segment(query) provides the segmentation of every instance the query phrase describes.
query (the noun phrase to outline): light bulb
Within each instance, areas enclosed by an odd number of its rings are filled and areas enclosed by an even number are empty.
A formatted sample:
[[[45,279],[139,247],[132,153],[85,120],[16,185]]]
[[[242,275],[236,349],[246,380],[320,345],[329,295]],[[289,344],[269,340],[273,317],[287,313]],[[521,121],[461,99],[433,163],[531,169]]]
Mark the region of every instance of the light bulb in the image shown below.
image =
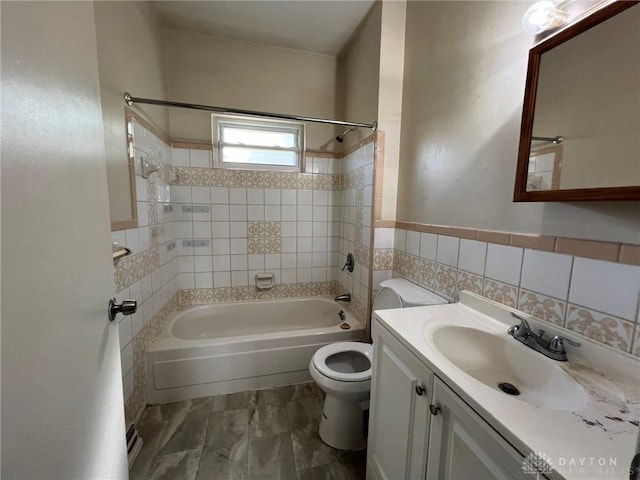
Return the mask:
[[[532,34],[537,34],[550,29],[556,28],[564,24],[569,16],[566,13],[556,8],[555,4],[549,0],[543,0],[532,5],[523,16],[522,25],[526,32]]]

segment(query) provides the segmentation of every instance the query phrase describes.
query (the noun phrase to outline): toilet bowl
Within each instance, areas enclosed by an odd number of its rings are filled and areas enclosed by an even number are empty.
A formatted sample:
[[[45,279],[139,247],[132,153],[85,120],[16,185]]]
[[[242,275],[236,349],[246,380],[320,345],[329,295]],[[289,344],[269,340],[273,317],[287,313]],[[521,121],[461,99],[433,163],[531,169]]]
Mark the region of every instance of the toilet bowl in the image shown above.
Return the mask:
[[[309,368],[312,378],[325,393],[325,398],[319,432],[322,440],[331,447],[342,450],[354,450],[366,447],[366,429],[368,425],[369,396],[370,392],[373,348],[370,344],[359,342],[338,342],[320,348],[311,359]],[[373,305],[373,311],[385,309],[448,303],[446,299],[425,290],[403,279],[392,279],[381,282],[379,291]]]
[[[350,450],[363,448],[366,444],[365,427],[366,429],[371,377],[372,345],[360,342],[339,342],[322,347],[314,355],[310,363],[310,373],[313,379],[326,394],[320,426],[320,436],[325,443],[337,449]]]

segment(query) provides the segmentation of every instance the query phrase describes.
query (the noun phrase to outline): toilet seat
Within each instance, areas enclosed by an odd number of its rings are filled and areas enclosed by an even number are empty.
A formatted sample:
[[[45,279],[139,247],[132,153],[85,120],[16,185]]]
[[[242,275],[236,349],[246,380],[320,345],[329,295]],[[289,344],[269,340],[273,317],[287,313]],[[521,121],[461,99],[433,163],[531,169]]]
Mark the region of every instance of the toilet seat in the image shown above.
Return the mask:
[[[343,352],[355,352],[366,357],[370,364],[372,360],[372,345],[360,342],[338,342],[321,347],[313,356],[313,364],[318,371],[323,375],[329,378],[340,381],[349,382],[369,381],[371,377],[371,366],[366,370],[359,372],[350,373],[337,371],[328,366],[326,362],[330,356]]]

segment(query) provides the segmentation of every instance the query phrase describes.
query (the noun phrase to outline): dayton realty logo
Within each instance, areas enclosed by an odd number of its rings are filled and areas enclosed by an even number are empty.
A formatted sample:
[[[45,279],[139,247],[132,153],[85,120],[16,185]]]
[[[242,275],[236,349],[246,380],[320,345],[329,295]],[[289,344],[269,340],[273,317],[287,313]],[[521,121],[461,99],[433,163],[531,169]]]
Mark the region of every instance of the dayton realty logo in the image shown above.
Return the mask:
[[[541,452],[536,453],[530,452],[528,456],[522,462],[522,467],[523,472],[531,475],[535,475],[538,480],[541,474],[549,474],[553,472],[552,460],[549,456]]]

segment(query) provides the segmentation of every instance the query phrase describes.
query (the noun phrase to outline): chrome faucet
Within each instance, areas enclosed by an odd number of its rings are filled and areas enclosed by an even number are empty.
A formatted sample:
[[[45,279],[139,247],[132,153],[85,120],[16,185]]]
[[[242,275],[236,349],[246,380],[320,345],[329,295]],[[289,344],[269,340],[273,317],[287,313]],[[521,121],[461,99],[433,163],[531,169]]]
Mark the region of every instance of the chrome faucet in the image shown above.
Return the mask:
[[[521,321],[520,324],[511,326],[508,330],[508,334],[525,345],[548,357],[558,361],[567,361],[567,357],[564,345],[564,342],[576,347],[580,347],[581,343],[571,341],[558,335],[553,336],[550,340],[544,340],[544,330],[539,330],[537,335],[532,331],[529,324],[526,319],[517,314],[512,312],[511,315]]]
[[[348,293],[344,293],[346,294],[341,294],[335,297],[334,301],[338,301],[351,302],[351,295]]]

